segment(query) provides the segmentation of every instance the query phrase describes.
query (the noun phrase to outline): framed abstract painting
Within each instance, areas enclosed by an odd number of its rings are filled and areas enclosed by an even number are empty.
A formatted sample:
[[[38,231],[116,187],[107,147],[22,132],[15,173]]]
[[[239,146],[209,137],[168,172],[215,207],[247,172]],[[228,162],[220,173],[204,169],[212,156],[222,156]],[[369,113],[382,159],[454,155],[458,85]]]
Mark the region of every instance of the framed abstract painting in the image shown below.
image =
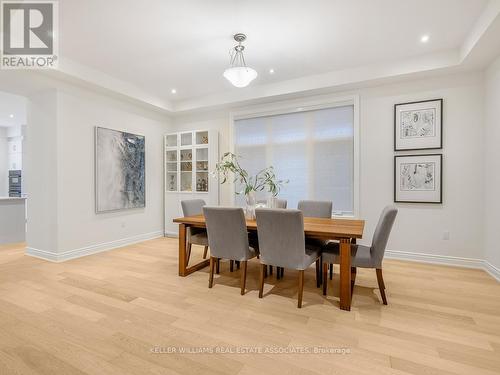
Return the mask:
[[[416,102],[396,104],[394,108],[394,150],[397,151],[411,150],[442,149],[443,107],[443,99],[429,100]]]
[[[402,203],[442,203],[442,154],[428,154],[426,155],[407,155],[395,156],[394,169],[394,201]]]
[[[95,175],[96,209],[97,213],[145,207],[145,136],[100,127],[95,127]]]

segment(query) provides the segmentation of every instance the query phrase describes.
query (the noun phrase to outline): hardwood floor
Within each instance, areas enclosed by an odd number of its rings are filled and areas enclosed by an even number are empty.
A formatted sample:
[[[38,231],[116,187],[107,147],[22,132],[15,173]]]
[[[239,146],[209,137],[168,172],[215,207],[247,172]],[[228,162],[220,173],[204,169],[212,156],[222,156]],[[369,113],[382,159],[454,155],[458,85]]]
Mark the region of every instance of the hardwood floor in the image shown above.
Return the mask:
[[[328,287],[328,298],[322,297],[322,288],[316,288],[314,267],[306,271],[302,310],[297,308],[297,273],[286,269],[283,280],[276,280],[276,273],[266,279],[263,299],[258,298],[259,267],[256,260],[248,262],[246,295],[240,296],[240,270],[229,273],[229,263],[221,263],[221,275],[214,275],[214,287],[208,290],[208,268],[184,278],[177,276],[177,240],[163,238],[63,263],[52,263],[23,255],[22,245],[0,248],[0,374],[284,374],[500,374],[500,284],[482,271],[396,261],[384,261],[384,270],[388,307],[381,304],[374,270],[358,269],[351,313],[338,309],[338,269]],[[348,349],[347,354],[247,353],[198,354],[164,353],[171,348],[211,349],[218,347],[235,349],[239,346],[277,350],[285,347],[308,350],[317,347]],[[202,257],[203,247],[193,246],[192,257],[195,262]]]

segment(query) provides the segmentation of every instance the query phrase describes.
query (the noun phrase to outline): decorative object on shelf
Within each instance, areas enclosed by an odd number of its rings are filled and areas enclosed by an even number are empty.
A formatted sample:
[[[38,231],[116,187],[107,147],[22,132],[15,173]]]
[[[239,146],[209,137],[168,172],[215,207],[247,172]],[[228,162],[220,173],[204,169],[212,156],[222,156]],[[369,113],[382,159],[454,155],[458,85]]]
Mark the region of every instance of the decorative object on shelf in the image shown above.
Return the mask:
[[[419,203],[442,203],[442,154],[428,154],[426,155],[405,155],[395,156],[394,171],[394,202]]]
[[[169,181],[170,189],[171,191],[175,190],[175,175],[171,174],[173,175],[170,175],[170,183]]]
[[[192,163],[190,162],[182,162],[181,165],[181,171],[187,172],[192,171]]]
[[[145,207],[145,136],[99,127],[95,127],[95,134],[96,202],[96,213],[118,210]]]
[[[248,86],[257,76],[257,72],[253,69],[247,66],[244,57],[243,52],[245,48],[242,44],[246,39],[246,34],[239,33],[234,35],[234,40],[239,43],[230,51],[230,63],[231,67],[225,70],[223,74],[225,78],[229,81],[236,87],[240,88]]]
[[[394,132],[395,136],[394,143],[394,151],[432,149],[442,149],[442,128],[443,98],[423,101],[397,104],[394,107]]]
[[[221,185],[227,182],[231,174],[233,174],[233,182],[238,182],[243,185],[243,189],[235,194],[245,194],[247,207],[247,218],[251,219],[255,219],[255,192],[267,189],[273,196],[277,196],[284,184],[288,184],[289,180],[278,180],[272,166],[266,168],[260,171],[254,176],[250,176],[247,171],[242,168],[239,163],[238,158],[234,153],[226,152],[221,159],[219,163],[216,164],[216,169],[215,174],[219,173],[222,177]]]

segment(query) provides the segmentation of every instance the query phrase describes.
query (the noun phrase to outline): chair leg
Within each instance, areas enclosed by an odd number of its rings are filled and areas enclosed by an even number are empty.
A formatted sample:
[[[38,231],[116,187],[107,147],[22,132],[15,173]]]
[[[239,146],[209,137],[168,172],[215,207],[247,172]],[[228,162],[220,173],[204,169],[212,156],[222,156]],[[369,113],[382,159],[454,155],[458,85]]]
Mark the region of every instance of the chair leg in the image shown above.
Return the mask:
[[[385,291],[385,286],[382,273],[382,269],[378,269],[377,267],[376,271],[377,279],[379,287],[380,292],[382,299],[384,305],[387,305],[387,301]]]
[[[351,267],[351,299],[352,299],[355,283],[356,276],[357,272],[357,268],[355,267]]]
[[[264,278],[264,274],[267,267],[266,265],[262,264],[261,265],[260,273],[259,288],[259,298],[262,298],[263,296]]]
[[[234,268],[234,261],[232,260],[230,260],[230,272],[233,272]]]
[[[269,266],[269,275],[272,276],[273,274],[273,266]]]
[[[323,295],[327,296],[327,279],[328,265],[327,263],[323,263],[323,281],[324,279],[323,286]]]
[[[304,270],[299,270],[298,289],[299,287],[298,294],[298,308],[301,308],[302,306],[303,293],[304,281]]]
[[[333,264],[330,264],[329,275],[330,280],[334,279],[333,278],[333,274],[334,268]]]
[[[215,259],[215,258],[211,256],[210,259],[210,264],[209,281],[209,288],[212,288],[213,284],[214,269],[216,260]]]
[[[241,268],[241,295],[244,295],[245,293],[246,278],[247,272],[247,261],[242,261]]]
[[[206,259],[208,250],[208,246],[205,246],[204,248],[203,259]]]
[[[240,261],[235,261],[236,266],[239,271],[240,268]]]
[[[220,272],[220,258],[216,258],[215,266],[216,270],[216,274],[219,274]]]
[[[321,285],[321,278],[320,263],[321,265],[320,260],[321,259],[317,259],[316,262],[315,269],[316,267],[316,285],[318,289]]]
[[[187,248],[186,250],[187,254],[186,259],[186,267],[189,263],[191,252],[191,250],[192,244],[188,242],[187,244]]]

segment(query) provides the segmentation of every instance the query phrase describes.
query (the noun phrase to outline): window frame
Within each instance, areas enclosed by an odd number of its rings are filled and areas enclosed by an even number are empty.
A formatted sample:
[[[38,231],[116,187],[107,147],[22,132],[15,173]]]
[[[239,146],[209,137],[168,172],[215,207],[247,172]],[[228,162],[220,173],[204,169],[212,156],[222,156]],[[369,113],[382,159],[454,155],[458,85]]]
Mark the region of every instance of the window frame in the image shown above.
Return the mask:
[[[338,97],[329,95],[325,96],[311,97],[306,99],[290,100],[270,103],[264,105],[244,107],[229,113],[229,151],[234,153],[235,147],[235,121],[240,120],[277,115],[282,115],[300,112],[333,108],[353,105],[353,215],[344,214],[340,215],[334,214],[333,217],[339,217],[350,218],[359,216],[360,188],[359,189],[360,155],[360,119],[359,110],[360,102],[359,95],[353,95]],[[229,188],[231,195],[230,200],[233,206],[235,203],[235,184],[229,180]]]

